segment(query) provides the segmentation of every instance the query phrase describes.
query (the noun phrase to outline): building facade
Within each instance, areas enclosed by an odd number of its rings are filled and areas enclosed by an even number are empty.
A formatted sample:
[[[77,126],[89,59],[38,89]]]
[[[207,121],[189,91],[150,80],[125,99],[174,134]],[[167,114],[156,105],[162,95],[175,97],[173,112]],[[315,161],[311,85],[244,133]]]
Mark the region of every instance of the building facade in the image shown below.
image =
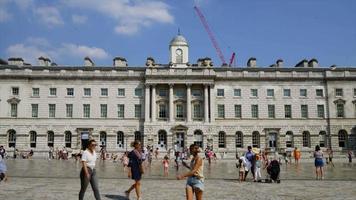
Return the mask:
[[[79,149],[86,145],[89,138],[94,138],[106,147],[108,151],[124,151],[130,148],[130,143],[135,140],[140,140],[146,145],[151,145],[165,152],[176,144],[183,149],[192,143],[198,143],[202,148],[211,147],[218,152],[225,152],[228,157],[234,157],[236,152],[244,151],[248,145],[273,151],[283,151],[296,147],[306,152],[313,151],[315,145],[319,145],[323,148],[331,147],[335,152],[341,152],[349,149],[356,150],[356,67],[342,67],[320,68],[316,59],[302,61],[294,67],[283,68],[283,61],[279,60],[269,67],[257,68],[255,57],[249,60],[246,67],[241,68],[223,67],[215,67],[209,58],[200,58],[196,64],[189,64],[189,45],[183,36],[177,35],[170,43],[170,63],[165,65],[155,63],[154,58],[147,58],[146,65],[141,67],[129,67],[125,58],[117,57],[113,60],[113,66],[96,67],[91,59],[87,57],[83,66],[57,66],[47,58],[39,57],[39,66],[32,66],[23,62],[22,58],[11,58],[6,62],[2,61],[0,67],[0,144],[6,148],[17,147],[20,151],[32,149],[36,152],[47,152],[49,146],[73,149]]]

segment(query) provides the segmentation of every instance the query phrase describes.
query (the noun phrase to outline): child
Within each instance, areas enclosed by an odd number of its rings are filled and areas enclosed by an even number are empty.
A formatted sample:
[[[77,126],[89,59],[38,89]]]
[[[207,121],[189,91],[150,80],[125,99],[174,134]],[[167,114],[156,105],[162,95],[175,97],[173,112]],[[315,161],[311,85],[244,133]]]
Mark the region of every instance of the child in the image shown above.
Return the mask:
[[[168,176],[169,161],[169,159],[167,155],[165,155],[163,161],[162,162],[164,170],[164,176]]]
[[[262,179],[261,174],[261,169],[260,171],[261,167],[261,159],[259,154],[256,155],[256,160],[255,167],[256,165],[255,174],[255,180],[253,181],[261,182],[261,177]]]
[[[238,163],[239,173],[239,182],[242,183],[240,182],[244,181],[245,167],[243,162],[242,159],[239,159],[239,165]]]
[[[155,159],[158,159],[159,151],[158,152],[159,148],[156,148],[155,153],[154,151],[155,157]]]
[[[126,169],[128,166],[129,161],[128,156],[128,152],[125,152],[121,158],[121,161],[123,165],[124,169],[125,172],[126,170]]]

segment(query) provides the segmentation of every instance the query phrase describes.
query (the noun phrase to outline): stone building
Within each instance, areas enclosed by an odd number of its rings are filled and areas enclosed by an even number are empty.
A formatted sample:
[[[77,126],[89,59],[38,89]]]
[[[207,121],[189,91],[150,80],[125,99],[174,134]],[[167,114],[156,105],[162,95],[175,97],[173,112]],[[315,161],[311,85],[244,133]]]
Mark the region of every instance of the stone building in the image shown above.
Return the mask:
[[[133,140],[140,140],[146,145],[152,145],[165,152],[177,143],[183,148],[194,142],[200,144],[204,149],[208,146],[219,152],[226,152],[226,156],[233,157],[236,152],[244,151],[248,145],[275,151],[283,151],[297,147],[306,152],[313,151],[315,145],[319,144],[323,148],[332,147],[335,152],[356,148],[356,68],[333,66],[329,68],[319,67],[316,59],[302,61],[294,67],[283,67],[283,59],[268,67],[258,67],[256,58],[249,59],[246,67],[226,67],[214,66],[210,58],[200,58],[196,64],[189,64],[189,44],[181,34],[172,39],[169,46],[170,64],[157,64],[153,58],[147,58],[146,65],[141,67],[130,67],[125,58],[117,57],[113,59],[113,66],[96,67],[94,62],[86,56],[83,66],[59,66],[44,57],[40,57],[38,66],[27,65],[22,58],[10,58],[7,62],[1,59],[0,66],[0,144],[6,148],[15,147],[22,151],[32,148],[36,152],[48,152],[48,146],[73,149],[79,149],[86,145],[89,138],[94,138],[109,151],[125,151]]]

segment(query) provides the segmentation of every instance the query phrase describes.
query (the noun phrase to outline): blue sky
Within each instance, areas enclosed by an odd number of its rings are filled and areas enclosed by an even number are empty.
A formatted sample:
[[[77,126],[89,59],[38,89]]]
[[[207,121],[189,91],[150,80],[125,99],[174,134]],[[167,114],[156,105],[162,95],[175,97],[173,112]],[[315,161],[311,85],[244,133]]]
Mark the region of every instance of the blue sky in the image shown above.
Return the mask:
[[[334,64],[342,66],[356,66],[356,0],[350,0],[171,0],[30,0],[0,0],[0,58],[6,59],[10,57],[23,57],[26,62],[36,65],[38,56],[47,56],[60,65],[82,65],[84,56],[90,56],[97,65],[112,65],[112,59],[116,56],[126,57],[130,66],[143,66],[148,56],[154,57],[157,63],[169,63],[168,45],[170,41],[177,33],[178,27],[190,44],[190,62],[194,64],[199,57],[211,57],[216,65],[222,64],[209,38],[193,8],[195,3],[199,6],[206,18],[227,61],[233,51],[237,54],[237,66],[245,66],[249,57],[256,57],[258,66],[268,66],[280,58],[284,60],[286,66],[293,66],[303,59],[317,58],[321,66],[328,67]]]

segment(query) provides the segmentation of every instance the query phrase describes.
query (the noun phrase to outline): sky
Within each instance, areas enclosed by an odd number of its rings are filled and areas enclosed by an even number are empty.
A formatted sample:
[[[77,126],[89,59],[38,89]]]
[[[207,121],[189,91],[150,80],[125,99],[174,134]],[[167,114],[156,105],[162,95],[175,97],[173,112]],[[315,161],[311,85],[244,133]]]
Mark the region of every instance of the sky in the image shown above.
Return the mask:
[[[48,57],[59,65],[83,65],[85,56],[89,56],[97,66],[112,66],[114,57],[118,56],[127,58],[129,66],[144,66],[147,57],[153,57],[157,63],[169,63],[169,42],[177,34],[178,28],[189,44],[189,63],[196,63],[197,59],[203,57],[210,57],[217,67],[222,63],[207,33],[193,8],[194,4],[198,6],[204,15],[211,29],[226,60],[230,59],[232,52],[236,53],[235,66],[244,67],[249,57],[256,57],[258,66],[265,67],[275,63],[277,59],[283,59],[286,66],[294,67],[300,60],[316,58],[322,67],[328,67],[335,64],[339,66],[356,66],[356,0],[350,0],[0,0],[0,58],[7,60],[10,57],[22,57],[28,63],[34,65],[38,64],[37,58],[41,56]]]

